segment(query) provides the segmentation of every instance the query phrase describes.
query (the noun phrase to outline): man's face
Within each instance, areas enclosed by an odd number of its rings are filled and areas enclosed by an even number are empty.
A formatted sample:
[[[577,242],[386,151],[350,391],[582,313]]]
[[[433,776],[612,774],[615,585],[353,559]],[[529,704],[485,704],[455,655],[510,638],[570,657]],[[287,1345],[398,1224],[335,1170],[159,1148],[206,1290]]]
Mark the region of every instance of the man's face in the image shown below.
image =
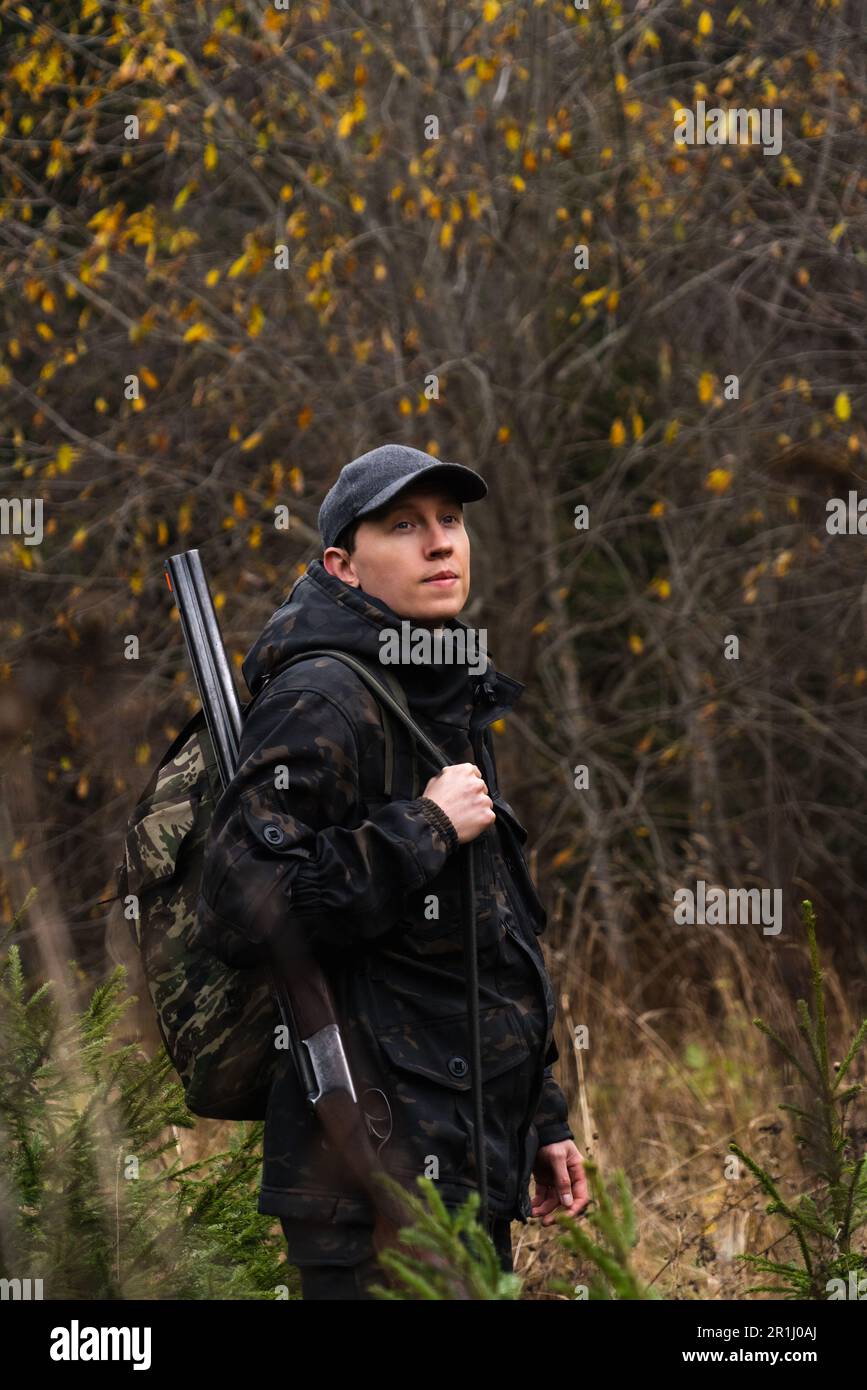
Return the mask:
[[[462,504],[448,491],[430,490],[420,486],[406,490],[382,511],[364,519],[357,529],[355,549],[351,557],[345,550],[330,546],[323,554],[323,563],[328,572],[350,585],[382,599],[397,615],[434,627],[459,614],[467,602],[470,584],[470,543],[464,525]],[[450,570],[456,577],[448,582],[429,582],[432,576]]]

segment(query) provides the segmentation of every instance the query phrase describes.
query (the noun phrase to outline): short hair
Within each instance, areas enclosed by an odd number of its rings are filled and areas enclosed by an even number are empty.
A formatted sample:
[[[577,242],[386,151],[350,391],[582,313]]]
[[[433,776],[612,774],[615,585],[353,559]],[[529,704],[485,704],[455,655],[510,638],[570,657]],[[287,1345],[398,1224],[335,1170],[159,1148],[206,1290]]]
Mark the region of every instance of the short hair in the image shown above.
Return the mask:
[[[348,525],[339,535],[334,543],[339,548],[345,549],[351,557],[355,549],[357,533],[359,526],[364,518],[357,518]]]

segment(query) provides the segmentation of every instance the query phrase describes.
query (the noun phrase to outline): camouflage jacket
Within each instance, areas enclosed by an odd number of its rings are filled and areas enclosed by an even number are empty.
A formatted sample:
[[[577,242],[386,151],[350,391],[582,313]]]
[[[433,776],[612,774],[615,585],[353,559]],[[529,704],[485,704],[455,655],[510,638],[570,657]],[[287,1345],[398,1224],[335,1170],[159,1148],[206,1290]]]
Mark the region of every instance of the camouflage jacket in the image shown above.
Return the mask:
[[[327,646],[378,661],[382,628],[400,629],[401,619],[380,600],[334,578],[316,559],[271,618],[243,664],[254,700],[245,718],[238,771],[218,804],[206,849],[197,927],[202,941],[230,964],[254,963],[291,918],[317,954],[334,992],[352,1076],[386,1169],[408,1186],[421,1173],[436,1177],[445,1203],[458,1205],[475,1185],[471,1083],[461,932],[461,860],[452,823],[421,791],[438,770],[420,749],[414,782],[410,736],[400,725],[395,732],[392,798],[385,798],[384,745],[380,706],[356,673],[334,658],[310,658],[270,678],[291,654]],[[496,826],[478,839],[476,899],[489,1211],[525,1222],[529,1215],[528,1184],[537,1147],[571,1137],[564,1098],[552,1075],[555,1004],[538,938],[547,921],[520,849],[527,833],[499,792],[489,725],[509,710],[525,687],[495,670],[489,657],[484,677],[456,665],[390,665],[407,694],[411,715],[449,761],[477,763],[496,807]],[[302,1222],[341,1228],[342,1249],[373,1220],[366,1199],[348,1187],[300,1091],[291,1058],[283,1052],[268,1104],[259,1210]]]

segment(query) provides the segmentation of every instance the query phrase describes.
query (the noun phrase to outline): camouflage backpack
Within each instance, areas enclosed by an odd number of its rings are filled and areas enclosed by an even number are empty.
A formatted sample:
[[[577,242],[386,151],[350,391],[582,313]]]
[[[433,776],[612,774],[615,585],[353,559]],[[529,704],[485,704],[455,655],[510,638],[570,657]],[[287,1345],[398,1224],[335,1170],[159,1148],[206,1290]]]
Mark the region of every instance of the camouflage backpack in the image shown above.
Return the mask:
[[[275,1065],[274,1030],[282,1018],[269,968],[233,969],[189,939],[194,925],[207,835],[222,790],[213,747],[202,710],[191,718],[162,757],[128,822],[118,882],[122,908],[138,950],[164,1044],[183,1085],[187,1107],[201,1117],[251,1121],[264,1118]],[[385,793],[391,797],[394,757],[393,713],[380,700],[385,738]],[[378,666],[374,679],[384,683],[410,719],[405,694],[395,677]],[[413,798],[418,794],[417,756],[412,742]],[[364,663],[355,658],[351,663],[362,677]],[[280,670],[305,657],[302,653],[284,664]]]

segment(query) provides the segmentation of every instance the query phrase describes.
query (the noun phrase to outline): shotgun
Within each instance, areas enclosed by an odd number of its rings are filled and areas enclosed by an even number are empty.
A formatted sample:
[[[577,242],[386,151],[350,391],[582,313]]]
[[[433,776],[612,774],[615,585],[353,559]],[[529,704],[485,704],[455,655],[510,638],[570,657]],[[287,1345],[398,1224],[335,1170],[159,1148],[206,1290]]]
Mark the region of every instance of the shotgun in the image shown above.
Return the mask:
[[[408,1208],[378,1181],[385,1171],[376,1154],[356,1094],[345,1053],[331,990],[318,962],[303,941],[293,937],[287,952],[291,968],[278,961],[275,953],[272,964],[276,1000],[290,1043],[291,1053],[303,1093],[332,1144],[370,1200],[375,1210],[374,1244],[377,1251],[395,1245],[399,1227],[412,1222]],[[177,605],[184,639],[213,747],[223,790],[228,786],[237,768],[243,717],[199,552],[195,549],[169,557],[165,565],[168,584]],[[285,926],[292,933],[291,913]]]

